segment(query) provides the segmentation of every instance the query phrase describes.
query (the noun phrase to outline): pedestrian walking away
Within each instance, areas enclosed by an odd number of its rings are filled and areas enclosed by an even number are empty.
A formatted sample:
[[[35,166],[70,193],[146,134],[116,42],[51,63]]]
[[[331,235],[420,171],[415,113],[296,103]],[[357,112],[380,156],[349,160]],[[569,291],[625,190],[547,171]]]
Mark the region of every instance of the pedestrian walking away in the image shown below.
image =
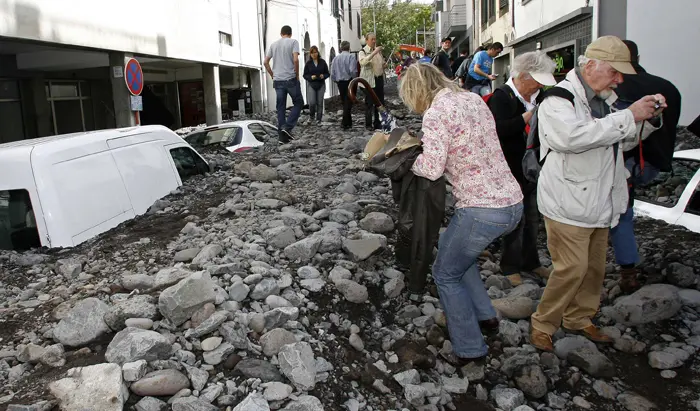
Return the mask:
[[[453,76],[456,76],[457,71],[464,61],[468,59],[468,49],[465,48],[461,50],[460,56],[456,59],[454,61],[451,66],[451,71],[453,74]]]
[[[522,162],[526,148],[526,127],[532,118],[541,90],[544,86],[554,86],[556,82],[553,75],[556,65],[544,52],[529,52],[516,57],[510,70],[511,78],[500,88],[495,90],[487,103],[494,116],[498,136],[507,162],[511,171],[521,187],[524,197],[523,203],[524,207],[523,216],[516,230],[503,237],[502,257],[500,264],[502,273],[508,277],[514,287],[522,283],[521,272],[531,272],[545,279],[549,277],[551,269],[543,266],[540,261],[537,246],[539,223],[539,212],[537,206],[537,197],[536,184],[526,180],[523,173]]]
[[[366,46],[358,53],[359,61],[361,68],[360,77],[364,79],[373,89],[380,102],[384,105],[384,72],[386,64],[382,55],[382,46],[376,47],[376,36],[373,32],[366,35]],[[381,124],[378,109],[369,93],[365,90],[366,109],[365,116],[365,128],[372,130],[381,129]]]
[[[451,38],[447,37],[442,40],[442,47],[435,55],[432,60],[432,62],[448,79],[452,79],[453,73],[451,67],[450,58],[448,53],[451,46]]]
[[[491,93],[491,81],[495,80],[496,76],[492,74],[492,69],[494,58],[500,54],[503,50],[503,45],[499,42],[495,42],[488,47],[487,50],[476,53],[470,64],[466,82],[466,88],[479,95],[484,96]]]
[[[570,100],[557,96],[545,99],[538,109],[537,116],[541,148],[540,155],[545,160],[539,175],[537,191],[538,208],[545,218],[548,246],[554,269],[548,281],[536,312],[532,315],[530,341],[537,348],[546,351],[553,351],[551,338],[561,325],[571,333],[580,334],[595,342],[608,343],[613,341],[591,322],[599,307],[606,266],[606,257],[609,229],[617,225],[620,217],[627,209],[628,191],[623,152],[636,146],[660,125],[659,110],[667,106],[662,95],[651,95],[643,97],[624,110],[616,111],[612,106],[617,99],[614,88],[623,81],[623,74],[635,74],[628,48],[618,37],[604,35],[588,45],[584,56],[579,57],[578,67],[567,74],[566,79],[555,86],[566,90],[574,97]]]
[[[343,106],[343,114],[341,127],[346,130],[352,128],[352,121],[351,114],[352,102],[349,97],[348,93],[348,89],[350,81],[357,76],[357,61],[356,56],[350,53],[350,43],[344,40],[341,44],[341,52],[333,61],[331,65],[331,80],[337,83],[340,96]]]
[[[311,123],[315,120],[320,123],[323,117],[323,107],[326,87],[325,83],[330,75],[326,61],[320,57],[318,47],[313,45],[310,49],[310,59],[306,62],[303,76],[307,83],[307,101],[309,105],[310,119]]]
[[[495,310],[481,280],[477,260],[482,251],[493,241],[516,228],[522,214],[522,194],[517,182],[510,171],[499,144],[494,120],[484,101],[477,95],[463,91],[457,84],[449,80],[434,65],[418,64],[407,68],[400,89],[401,98],[409,109],[423,116],[422,130],[423,153],[417,157],[412,167],[413,174],[435,181],[444,175],[453,187],[453,194],[457,200],[455,212],[446,231],[440,236],[437,256],[432,272],[446,316],[453,352],[459,364],[481,359],[489,353],[479,326],[499,328]]]
[[[278,123],[279,143],[287,143],[293,139],[291,132],[296,125],[304,104],[299,77],[299,58],[300,50],[298,41],[291,38],[292,30],[290,26],[283,26],[281,30],[281,38],[270,45],[266,53],[266,57],[264,61],[264,66],[267,72],[273,80],[273,87],[276,92],[276,107]],[[293,107],[288,117],[286,115],[287,96],[292,99]],[[272,59],[273,67],[269,66]]]
[[[621,102],[628,104],[650,94],[662,94],[666,99],[667,107],[662,114],[662,127],[650,134],[643,144],[624,152],[625,165],[630,173],[629,186],[630,199],[627,210],[620,218],[619,224],[611,230],[611,240],[615,254],[616,263],[620,266],[620,288],[625,293],[635,292],[640,286],[638,279],[640,258],[634,231],[634,212],[633,207],[635,187],[647,185],[655,179],[660,171],[668,172],[672,171],[671,164],[676,141],[676,130],[680,116],[681,104],[681,95],[677,88],[669,81],[649,73],[640,65],[637,44],[626,39],[624,42],[630,51],[633,67],[637,74],[633,75],[624,75],[624,81],[616,90]]]

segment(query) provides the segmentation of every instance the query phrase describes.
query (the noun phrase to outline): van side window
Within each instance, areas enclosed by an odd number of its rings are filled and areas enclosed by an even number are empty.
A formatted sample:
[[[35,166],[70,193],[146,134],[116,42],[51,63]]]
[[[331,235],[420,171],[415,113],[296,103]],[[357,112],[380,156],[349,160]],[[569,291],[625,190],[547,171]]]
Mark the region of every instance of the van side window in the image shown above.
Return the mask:
[[[10,190],[0,191],[0,249],[11,250],[25,250],[41,246],[41,244],[31,200],[27,190],[20,189],[18,190]]]
[[[180,177],[183,182],[187,179],[195,175],[204,174],[209,171],[209,166],[193,150],[187,147],[179,147],[170,150],[171,155],[176,166],[176,168]]]

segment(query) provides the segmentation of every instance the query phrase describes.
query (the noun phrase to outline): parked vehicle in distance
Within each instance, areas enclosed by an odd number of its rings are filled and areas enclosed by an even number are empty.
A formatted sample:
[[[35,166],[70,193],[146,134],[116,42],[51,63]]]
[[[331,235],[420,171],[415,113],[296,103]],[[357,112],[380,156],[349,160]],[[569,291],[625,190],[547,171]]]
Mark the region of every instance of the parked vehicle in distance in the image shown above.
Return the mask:
[[[269,123],[263,121],[253,120],[246,120],[242,121],[229,122],[207,127],[203,129],[195,131],[182,138],[195,148],[200,148],[216,146],[222,147],[231,152],[244,152],[262,146],[269,141],[275,141],[278,137],[278,131],[276,127]]]
[[[657,178],[644,188],[638,190],[634,203],[634,210],[636,215],[648,217],[653,219],[662,220],[670,224],[679,225],[695,232],[700,232],[700,149],[675,151],[672,166],[672,172],[661,172]]]
[[[174,132],[162,126],[144,126],[69,134],[0,144],[0,249],[23,250],[35,247],[68,247],[75,246],[126,221],[146,212],[155,201],[167,195],[192,176],[209,172],[210,168],[206,161]]]

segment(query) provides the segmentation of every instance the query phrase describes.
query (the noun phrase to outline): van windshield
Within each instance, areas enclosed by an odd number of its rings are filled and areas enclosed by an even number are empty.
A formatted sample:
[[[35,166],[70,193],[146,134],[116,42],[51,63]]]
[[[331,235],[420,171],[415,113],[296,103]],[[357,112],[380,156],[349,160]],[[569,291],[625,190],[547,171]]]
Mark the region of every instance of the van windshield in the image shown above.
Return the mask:
[[[0,249],[11,250],[26,250],[32,248],[41,246],[35,217],[29,194],[27,190],[20,189],[18,190],[0,190]]]

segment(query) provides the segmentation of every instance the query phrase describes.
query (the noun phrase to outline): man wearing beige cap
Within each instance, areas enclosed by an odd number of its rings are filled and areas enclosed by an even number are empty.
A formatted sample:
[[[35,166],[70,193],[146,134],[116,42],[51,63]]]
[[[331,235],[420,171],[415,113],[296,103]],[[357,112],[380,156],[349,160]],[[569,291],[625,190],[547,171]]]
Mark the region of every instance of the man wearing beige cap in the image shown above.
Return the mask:
[[[503,237],[503,250],[500,266],[501,270],[514,287],[522,283],[521,273],[533,273],[540,277],[547,278],[551,271],[540,263],[537,242],[540,218],[537,205],[536,186],[524,177],[522,162],[526,149],[526,126],[532,118],[537,102],[541,100],[541,89],[545,86],[553,86],[557,83],[553,75],[556,65],[545,53],[540,51],[523,53],[514,59],[510,72],[510,78],[506,84],[495,90],[487,103],[494,116],[498,137],[506,160],[513,175],[518,182],[524,195],[523,206],[523,215],[516,229]]]
[[[579,67],[567,74],[566,79],[557,85],[572,94],[573,100],[560,97],[547,98],[539,107],[538,120],[541,159],[547,157],[539,176],[537,192],[539,210],[544,215],[549,247],[554,267],[536,312],[532,317],[531,343],[540,350],[553,351],[551,337],[561,325],[570,333],[580,334],[593,341],[603,343],[612,342],[592,322],[600,303],[600,295],[605,275],[606,255],[609,229],[618,223],[620,215],[626,211],[628,200],[627,171],[624,165],[623,152],[639,144],[639,139],[644,138],[661,125],[658,117],[666,104],[663,95],[646,96],[624,110],[614,111],[611,107],[617,98],[613,90],[623,81],[623,74],[634,74],[629,50],[619,38],[605,35],[589,45],[584,56],[579,57]]]

